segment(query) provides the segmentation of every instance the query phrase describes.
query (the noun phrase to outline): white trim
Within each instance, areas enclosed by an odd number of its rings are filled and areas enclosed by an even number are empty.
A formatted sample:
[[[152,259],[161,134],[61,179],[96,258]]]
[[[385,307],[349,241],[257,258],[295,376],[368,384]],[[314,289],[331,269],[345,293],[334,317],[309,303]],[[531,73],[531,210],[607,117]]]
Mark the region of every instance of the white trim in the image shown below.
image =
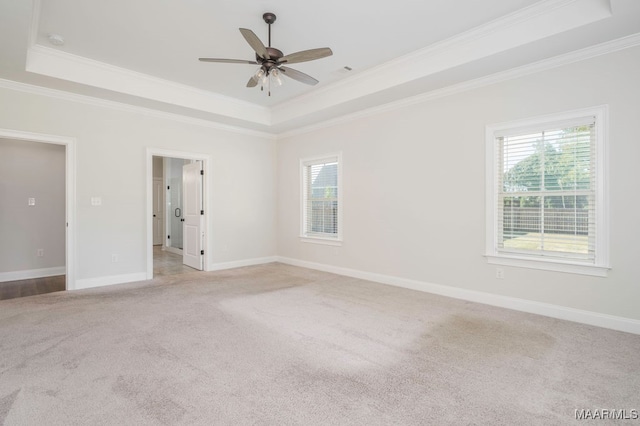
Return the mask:
[[[278,260],[278,256],[271,256],[269,257],[256,258],[239,260],[235,261],[223,262],[211,264],[207,270],[208,272],[215,271],[237,268],[241,267],[258,265],[277,262]]]
[[[27,270],[4,272],[0,272],[0,282],[4,282],[46,277],[62,275],[65,275],[66,271],[66,266],[59,266],[57,267],[53,267]]]
[[[286,101],[272,108],[272,124],[277,125],[325,109],[449,69],[554,35],[565,31],[592,23],[612,16],[609,0],[543,0],[444,40],[371,68],[327,86]]]
[[[337,274],[380,283],[444,296],[493,306],[540,315],[589,325],[611,329],[640,335],[640,320],[616,316],[540,302],[443,285],[402,278],[312,262],[286,257],[278,257],[278,262]]]
[[[27,52],[26,71],[101,88],[157,101],[168,103],[263,125],[271,125],[271,114],[268,108],[183,84],[178,83],[83,57],[41,45],[37,44],[30,47]]]
[[[323,129],[333,127],[369,117],[420,104],[461,93],[515,79],[608,54],[640,45],[640,33],[631,35],[557,56],[471,80],[466,81],[407,98],[381,105],[369,108],[349,114],[292,130],[279,133],[277,139],[282,139],[309,133]]]
[[[0,79],[0,88],[24,92],[101,107],[140,114],[156,118],[164,119],[242,134],[275,140],[312,132],[372,116],[464,92],[556,68],[573,63],[612,53],[640,45],[640,32],[571,52],[525,65],[449,86],[411,97],[355,112],[336,118],[278,133],[261,132],[241,127],[223,124],[210,120],[203,119],[122,103],[14,81],[10,80]],[[297,100],[303,99],[298,96]]]
[[[253,136],[275,140],[277,135],[270,133],[253,130],[241,127],[223,124],[215,121],[202,119],[174,113],[166,112],[150,108],[132,105],[126,103],[113,101],[69,92],[5,79],[0,79],[0,88],[22,92],[99,107],[112,109],[118,111],[144,115],[144,116],[166,120],[171,120],[176,122],[231,132],[244,135]]]
[[[36,45],[39,31],[39,24],[41,9],[41,0],[32,0],[32,11],[29,30],[28,39],[28,49]]]
[[[78,290],[99,287],[125,283],[142,281],[146,280],[147,274],[143,272],[135,273],[100,277],[84,279],[80,279],[76,281],[76,286],[74,290]]]
[[[76,139],[71,137],[37,133],[8,129],[4,129],[0,128],[0,137],[10,139],[62,145],[65,145],[65,173],[66,221],[67,225],[65,235],[66,240],[65,249],[66,281],[66,289],[70,290],[75,288],[76,278],[76,229],[75,225],[76,213]]]
[[[188,152],[184,151],[170,150],[147,147],[146,152],[146,193],[147,235],[146,251],[147,266],[146,279],[153,279],[153,156],[188,159],[202,161],[202,168],[204,173],[203,186],[204,207],[205,215],[203,233],[204,231],[203,249],[205,253],[203,261],[203,271],[209,270],[209,261],[211,254],[208,249],[211,236],[210,230],[213,229],[212,225],[211,204],[212,206],[211,195],[207,192],[213,187],[212,170],[212,157],[207,154]]]
[[[602,277],[607,277],[610,267],[586,264],[582,264],[575,262],[562,262],[557,260],[547,259],[536,259],[502,254],[498,255],[492,254],[486,254],[487,263],[491,264],[526,268],[531,269],[543,270],[584,275]]]
[[[609,259],[609,237],[608,170],[606,166],[608,159],[608,135],[609,123],[608,104],[591,107],[549,114],[518,120],[487,125],[485,129],[485,221],[485,255],[488,263],[511,266],[596,276],[606,277],[610,268]],[[507,129],[519,129],[534,128],[544,125],[553,126],[558,122],[563,122],[581,117],[595,117],[596,129],[596,236],[595,252],[597,257],[592,265],[577,261],[564,261],[502,253],[497,250],[497,235],[496,198],[497,192],[495,175],[497,171],[495,162],[496,134]]]
[[[335,246],[342,246],[343,242],[341,239],[325,237],[315,237],[308,235],[302,235],[299,237],[301,242],[306,243],[311,243],[324,245]]]

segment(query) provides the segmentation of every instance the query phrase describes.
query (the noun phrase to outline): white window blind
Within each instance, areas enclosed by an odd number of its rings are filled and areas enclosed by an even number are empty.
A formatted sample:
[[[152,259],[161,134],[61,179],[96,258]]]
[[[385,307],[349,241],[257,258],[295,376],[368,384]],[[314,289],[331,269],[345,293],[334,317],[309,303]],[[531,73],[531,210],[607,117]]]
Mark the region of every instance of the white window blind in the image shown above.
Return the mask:
[[[339,235],[339,194],[339,156],[334,156],[326,158],[301,161],[302,171],[303,200],[302,231],[304,237],[309,237],[337,239]]]
[[[596,260],[597,216],[597,193],[596,122],[594,117],[586,117],[537,130],[503,131],[496,133],[495,163],[497,167],[496,180],[496,253],[503,253],[594,264]]]

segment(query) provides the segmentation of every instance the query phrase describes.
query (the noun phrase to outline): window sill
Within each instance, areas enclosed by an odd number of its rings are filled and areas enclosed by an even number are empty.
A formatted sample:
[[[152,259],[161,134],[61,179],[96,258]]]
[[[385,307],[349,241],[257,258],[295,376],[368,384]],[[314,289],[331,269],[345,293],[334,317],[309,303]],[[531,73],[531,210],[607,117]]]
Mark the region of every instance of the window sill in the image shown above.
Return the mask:
[[[601,266],[570,262],[565,262],[554,260],[542,260],[525,257],[490,254],[486,254],[487,262],[491,264],[520,267],[525,268],[551,271],[584,275],[602,277],[607,277],[610,267]]]
[[[304,236],[300,236],[300,241],[306,243],[311,243],[324,245],[335,246],[342,246],[342,240],[335,238],[318,237]]]

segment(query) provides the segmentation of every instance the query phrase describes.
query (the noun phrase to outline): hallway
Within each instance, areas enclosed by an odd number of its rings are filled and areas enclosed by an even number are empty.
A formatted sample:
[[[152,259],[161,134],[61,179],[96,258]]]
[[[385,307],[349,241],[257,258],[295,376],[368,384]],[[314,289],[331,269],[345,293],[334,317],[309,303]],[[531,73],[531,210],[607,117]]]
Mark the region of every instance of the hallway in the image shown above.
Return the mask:
[[[3,300],[61,291],[66,290],[66,275],[4,282],[0,282],[0,300]],[[182,264],[182,256],[162,250],[162,246],[153,246],[154,273],[154,277],[177,275],[185,273],[196,272],[197,270]]]
[[[196,272],[197,270],[187,266],[183,265],[182,256],[161,249],[163,247],[159,245],[153,247],[153,261],[154,277],[183,274],[182,273]]]

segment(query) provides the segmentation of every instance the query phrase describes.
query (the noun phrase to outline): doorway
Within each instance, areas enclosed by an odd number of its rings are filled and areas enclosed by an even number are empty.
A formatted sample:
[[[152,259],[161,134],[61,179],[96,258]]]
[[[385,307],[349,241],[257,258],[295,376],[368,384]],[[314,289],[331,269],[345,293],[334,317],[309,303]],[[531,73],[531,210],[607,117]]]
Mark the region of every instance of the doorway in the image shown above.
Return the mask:
[[[151,280],[154,276],[171,275],[208,269],[206,250],[209,223],[205,211],[209,210],[206,192],[210,159],[208,155],[148,148],[147,153],[147,202],[149,214],[147,224],[148,233],[147,244],[147,278]]]
[[[3,219],[10,223],[4,223],[3,239],[12,245],[4,248],[1,257],[6,261],[0,270],[0,279],[6,298],[18,297],[55,291],[75,289],[74,257],[75,201],[75,138],[4,129],[0,129],[0,141],[4,141],[2,159],[11,162],[2,166],[2,173],[13,173],[25,172],[24,177],[14,173],[12,177],[3,176],[3,181],[14,183],[6,186],[2,195],[3,203]],[[19,221],[27,221],[22,226]],[[11,235],[13,231],[21,234]]]

